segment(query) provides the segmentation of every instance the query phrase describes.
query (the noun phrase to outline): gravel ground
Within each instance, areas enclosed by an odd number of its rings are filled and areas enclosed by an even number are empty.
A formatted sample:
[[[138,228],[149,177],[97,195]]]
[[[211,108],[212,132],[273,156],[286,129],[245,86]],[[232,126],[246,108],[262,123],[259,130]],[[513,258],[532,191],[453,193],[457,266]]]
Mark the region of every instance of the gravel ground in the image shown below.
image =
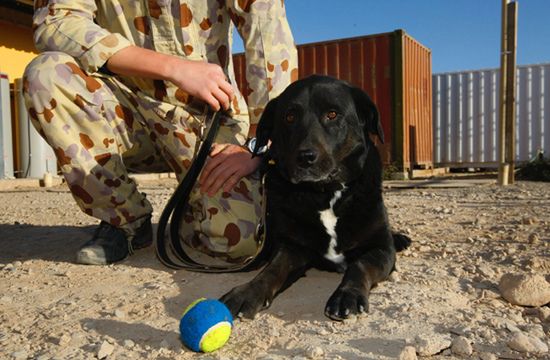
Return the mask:
[[[484,182],[453,188],[434,182],[438,187],[408,189],[393,186],[386,190],[386,202],[393,227],[410,235],[414,242],[412,247],[398,256],[398,271],[371,292],[369,315],[340,322],[331,321],[323,315],[324,304],[339,282],[340,275],[313,270],[277,298],[272,306],[252,321],[237,321],[229,343],[217,352],[198,356],[185,348],[179,341],[178,326],[181,311],[197,297],[218,297],[233,287],[250,279],[255,273],[211,275],[169,270],[158,262],[151,247],[139,252],[120,264],[102,267],[73,265],[74,253],[93,231],[96,222],[78,210],[65,186],[43,189],[16,189],[0,193],[0,359],[192,359],[410,359],[421,358],[444,359],[461,358],[484,359],[549,359],[550,311],[548,300],[541,306],[513,305],[502,296],[499,281],[508,272],[539,281],[534,287],[517,290],[525,297],[548,296],[550,275],[550,184],[523,182],[503,188]],[[173,178],[160,181],[143,183],[141,187],[155,207],[154,223],[175,186]]]

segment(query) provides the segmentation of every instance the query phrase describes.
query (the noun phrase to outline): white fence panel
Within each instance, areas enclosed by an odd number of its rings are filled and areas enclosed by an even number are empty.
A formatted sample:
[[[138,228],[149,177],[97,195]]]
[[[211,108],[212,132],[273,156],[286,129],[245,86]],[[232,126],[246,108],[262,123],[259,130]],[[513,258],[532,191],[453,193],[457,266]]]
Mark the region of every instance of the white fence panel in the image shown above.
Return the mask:
[[[498,167],[498,115],[499,69],[483,70],[437,74],[433,74],[433,90],[434,162],[436,166],[447,167]],[[530,161],[541,149],[546,156],[550,156],[550,64],[519,66],[517,70],[516,117],[516,162]]]

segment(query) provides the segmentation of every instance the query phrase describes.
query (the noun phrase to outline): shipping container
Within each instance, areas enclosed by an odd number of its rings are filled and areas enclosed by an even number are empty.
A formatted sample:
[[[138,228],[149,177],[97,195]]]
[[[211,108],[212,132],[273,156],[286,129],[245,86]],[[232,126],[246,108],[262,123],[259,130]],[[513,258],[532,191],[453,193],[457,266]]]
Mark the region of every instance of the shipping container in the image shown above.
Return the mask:
[[[499,94],[500,72],[498,68],[481,70],[433,74],[434,136],[434,162],[436,166],[456,168],[485,168],[498,167],[499,125]],[[550,153],[550,64],[518,66],[516,73],[517,87],[516,91],[515,162],[528,162],[542,150],[547,157]]]
[[[300,45],[297,46],[299,58],[299,77],[303,78],[313,74],[329,75],[349,82],[367,92],[376,104],[379,110],[386,142],[378,146],[385,165],[391,164],[404,171],[419,167],[428,168],[433,166],[432,143],[432,112],[431,51],[402,30],[397,30],[393,32]],[[240,89],[244,89],[245,79],[245,61],[244,54],[236,54],[234,58],[235,78]]]

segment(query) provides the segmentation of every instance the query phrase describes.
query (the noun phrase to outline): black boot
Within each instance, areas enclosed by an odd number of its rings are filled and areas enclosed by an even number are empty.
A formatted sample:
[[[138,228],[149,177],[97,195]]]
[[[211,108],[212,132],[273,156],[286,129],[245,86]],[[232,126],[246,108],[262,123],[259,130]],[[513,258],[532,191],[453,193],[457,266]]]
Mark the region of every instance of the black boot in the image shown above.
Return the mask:
[[[122,229],[102,221],[91,239],[82,246],[77,253],[77,257],[76,262],[81,264],[98,265],[102,265],[111,264],[125,259],[127,256],[132,254],[133,250],[144,248],[152,244],[153,240],[152,226],[150,216],[135,232],[135,234],[129,234]]]

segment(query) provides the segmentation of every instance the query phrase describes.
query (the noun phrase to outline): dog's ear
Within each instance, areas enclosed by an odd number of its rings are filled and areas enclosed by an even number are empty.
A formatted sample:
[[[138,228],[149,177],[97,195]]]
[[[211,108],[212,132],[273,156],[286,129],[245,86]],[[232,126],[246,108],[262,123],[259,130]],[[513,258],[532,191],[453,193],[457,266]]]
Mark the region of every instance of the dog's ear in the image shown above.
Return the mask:
[[[365,132],[377,135],[383,145],[384,142],[384,135],[382,126],[380,120],[380,116],[376,106],[367,94],[362,89],[355,87],[351,87],[351,90],[357,112],[359,117],[363,124]]]
[[[256,132],[257,139],[256,144],[254,151],[258,151],[262,147],[266,146],[271,138],[271,135],[275,119],[278,100],[278,98],[274,98],[267,104],[260,118]]]

